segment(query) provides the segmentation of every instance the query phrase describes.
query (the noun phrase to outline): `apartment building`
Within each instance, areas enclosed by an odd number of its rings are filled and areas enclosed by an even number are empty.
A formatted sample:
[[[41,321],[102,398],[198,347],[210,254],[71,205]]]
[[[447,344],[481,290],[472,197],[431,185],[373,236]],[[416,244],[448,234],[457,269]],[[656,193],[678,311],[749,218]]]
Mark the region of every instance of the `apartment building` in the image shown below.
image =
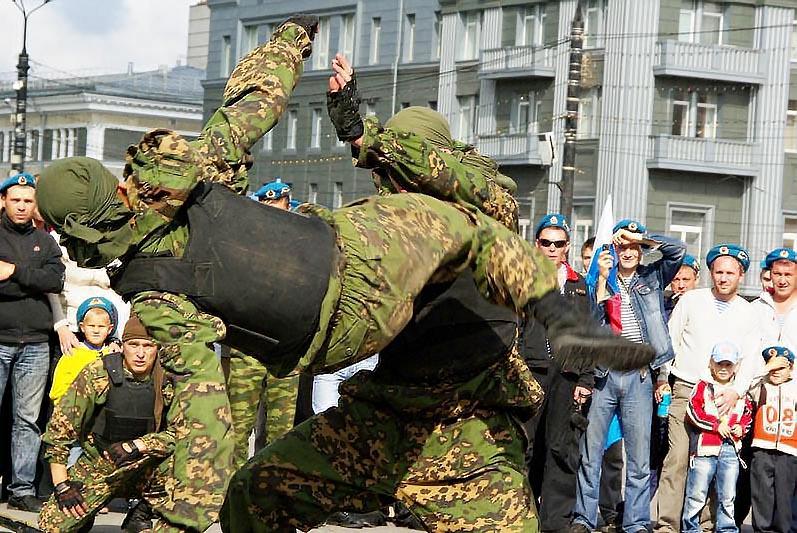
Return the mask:
[[[756,258],[777,245],[797,245],[797,33],[795,29],[796,0],[440,0],[432,3],[407,0],[355,2],[305,0],[293,3],[290,10],[320,13],[322,24],[316,51],[285,117],[257,150],[257,178],[264,181],[278,175],[295,184],[296,196],[334,206],[371,191],[368,174],[352,168],[348,150],[336,143],[324,109],[326,65],[336,49],[353,55],[367,112],[385,118],[404,105],[431,105],[447,116],[454,134],[498,160],[504,172],[517,180],[524,235],[543,212],[558,210],[570,27],[580,2],[585,29],[573,220],[577,245],[591,233],[605,199],[612,195],[616,216],[644,219],[651,231],[680,236],[699,257],[718,241],[742,242]],[[278,2],[243,0],[237,4],[211,0],[211,41],[204,114],[217,106],[225,77],[237,57],[267,36],[273,24],[289,14]],[[752,292],[757,282],[757,263],[747,277],[747,289]]]

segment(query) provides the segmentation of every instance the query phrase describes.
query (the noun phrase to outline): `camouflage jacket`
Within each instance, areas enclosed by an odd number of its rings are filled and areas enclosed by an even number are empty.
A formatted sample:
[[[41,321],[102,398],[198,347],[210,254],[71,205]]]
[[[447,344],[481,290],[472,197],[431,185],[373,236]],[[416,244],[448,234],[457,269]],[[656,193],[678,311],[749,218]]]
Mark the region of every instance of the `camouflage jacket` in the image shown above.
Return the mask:
[[[462,161],[462,153],[455,150],[449,151],[435,147],[416,134],[384,128],[376,117],[371,116],[364,119],[364,134],[356,166],[372,170],[375,183],[381,193],[397,192],[396,189],[427,194],[442,200],[453,202],[471,209],[477,209],[498,221],[511,230],[518,231],[518,206],[511,194],[478,169]]]
[[[96,415],[105,403],[110,385],[110,379],[103,365],[103,358],[97,358],[82,369],[67,391],[55,406],[42,441],[45,446],[45,457],[49,463],[66,464],[70,449],[74,444],[79,444],[89,456],[96,458],[101,456],[96,446],[91,430]],[[175,436],[171,429],[167,428],[163,431],[146,435],[140,438],[146,444],[148,457],[165,457],[171,454],[174,448]],[[174,395],[173,386],[170,380],[166,379],[162,388],[165,412],[171,403]]]
[[[248,187],[248,171],[252,163],[250,149],[266,133],[274,127],[285,108],[302,71],[303,54],[309,51],[311,42],[305,31],[295,24],[287,23],[278,28],[268,43],[257,48],[240,61],[227,82],[221,107],[213,114],[196,140],[190,141],[172,131],[161,129],[147,133],[139,144],[129,148],[126,155],[125,175],[128,193],[135,216],[133,222],[135,239],[140,251],[147,253],[169,252],[178,257],[182,256],[188,237],[188,226],[172,224],[167,231],[157,231],[173,221],[176,214],[198,182],[209,181],[221,183],[240,193],[245,193]]]

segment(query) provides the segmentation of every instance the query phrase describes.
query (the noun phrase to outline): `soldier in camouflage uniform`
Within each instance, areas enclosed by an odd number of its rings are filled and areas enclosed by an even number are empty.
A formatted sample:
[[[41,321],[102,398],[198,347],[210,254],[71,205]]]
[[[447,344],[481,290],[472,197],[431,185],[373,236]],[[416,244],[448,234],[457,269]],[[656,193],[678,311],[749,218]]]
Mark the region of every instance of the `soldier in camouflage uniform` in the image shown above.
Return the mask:
[[[334,212],[304,205],[305,216],[273,210],[242,198],[239,204],[219,184],[242,193],[247,187],[248,149],[275,125],[298,78],[302,58],[308,55],[315,24],[306,16],[278,27],[270,42],[244,57],[231,76],[224,93],[224,104],[211,118],[199,138],[190,143],[174,132],[160,129],[146,134],[141,142],[127,151],[126,185],[117,191],[117,181],[95,161],[75,170],[75,158],[59,161],[42,171],[37,197],[42,217],[61,232],[70,255],[83,267],[122,263],[114,283],[130,296],[132,307],[161,346],[162,365],[182,378],[175,384],[175,399],[167,417],[178,437],[166,489],[169,499],[158,511],[168,522],[192,529],[203,529],[217,516],[231,472],[232,446],[229,404],[218,360],[208,344],[222,340],[257,356],[279,377],[301,368],[326,373],[361,360],[384,348],[412,318],[415,298],[428,283],[448,281],[470,268],[480,293],[492,301],[519,311],[534,300],[561,358],[589,356],[602,363],[616,364],[614,354],[625,349],[625,366],[644,366],[651,356],[645,348],[605,336],[591,341],[596,332],[561,314],[553,266],[522,239],[484,213],[418,193],[367,199]],[[232,268],[238,271],[274,263],[274,256],[282,252],[265,238],[261,246],[235,241],[240,235],[224,228],[246,229],[273,221],[280,223],[268,228],[285,232],[308,228],[301,238],[323,242],[322,250],[307,244],[289,252],[297,256],[292,266],[315,291],[318,280],[324,279],[322,295],[308,302],[293,294],[252,291],[218,269]],[[296,328],[312,327],[312,332],[296,331],[293,339],[301,339],[301,357],[271,355],[287,344],[274,329],[279,316],[311,309],[314,319],[288,322]],[[239,252],[225,263],[209,261],[191,267],[189,258],[218,246]],[[143,274],[160,268],[193,269],[194,277],[180,278],[190,288],[162,290],[176,281],[166,276]],[[188,216],[200,216],[215,241],[189,240]],[[244,306],[257,304],[270,318],[237,313]],[[295,304],[279,310],[270,298],[278,296]],[[214,291],[194,285],[206,281],[208,273],[214,275]],[[302,262],[301,253],[317,259],[315,263]],[[250,283],[274,282],[254,275]],[[256,214],[254,218],[237,217],[238,211]],[[295,291],[293,284],[284,283],[279,290]],[[262,338],[262,350],[250,343]],[[221,216],[225,226],[211,224]],[[227,206],[215,211],[210,204]]]
[[[157,345],[153,343],[136,317],[132,316],[127,323],[123,336],[123,352],[94,360],[83,369],[56,405],[42,440],[45,447],[45,457],[50,464],[56,486],[53,494],[40,513],[39,528],[47,532],[83,531],[90,528],[94,515],[114,497],[144,498],[145,502],[133,509],[125,521],[125,531],[142,531],[151,527],[149,505],[156,509],[163,496],[154,475],[157,465],[172,453],[175,446],[175,434],[162,423],[164,409],[168,409],[173,397],[173,384],[157,363]],[[115,451],[124,445],[120,442],[108,442],[108,437],[120,437],[120,425],[125,440],[137,440],[138,458],[127,454],[129,461],[118,460]],[[67,469],[66,465],[71,446],[80,443],[83,452],[76,463]],[[135,431],[146,426],[161,432]],[[115,411],[120,405],[124,406],[124,412]]]

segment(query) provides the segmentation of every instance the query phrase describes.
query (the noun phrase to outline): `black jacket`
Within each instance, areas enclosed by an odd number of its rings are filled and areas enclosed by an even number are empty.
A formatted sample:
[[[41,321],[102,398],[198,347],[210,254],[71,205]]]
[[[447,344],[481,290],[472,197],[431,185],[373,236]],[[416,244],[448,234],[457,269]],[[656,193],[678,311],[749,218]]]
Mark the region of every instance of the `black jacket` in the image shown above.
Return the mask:
[[[529,311],[527,320],[521,332],[520,352],[532,370],[546,372],[552,365],[548,341],[545,329],[542,324],[533,319],[533,313]],[[577,279],[569,279],[565,282],[563,295],[572,305],[575,311],[586,316],[592,316],[591,307],[587,294],[584,278],[575,272]],[[578,384],[590,388],[594,385],[594,379],[591,372],[578,377]],[[567,369],[557,369],[568,373]]]
[[[51,310],[46,293],[59,293],[63,288],[65,267],[61,259],[61,250],[53,238],[45,231],[36,229],[32,224],[20,225],[13,223],[4,212],[0,217],[0,260],[16,265],[15,271],[9,279],[0,282],[0,343],[17,344],[47,341],[53,325]]]

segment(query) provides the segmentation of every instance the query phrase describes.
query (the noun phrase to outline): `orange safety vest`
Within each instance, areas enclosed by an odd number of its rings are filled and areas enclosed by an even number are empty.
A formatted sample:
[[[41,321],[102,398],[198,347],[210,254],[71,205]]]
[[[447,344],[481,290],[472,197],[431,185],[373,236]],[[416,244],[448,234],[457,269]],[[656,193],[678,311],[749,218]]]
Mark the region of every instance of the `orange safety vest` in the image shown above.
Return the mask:
[[[752,446],[757,448],[777,450],[788,454],[797,456],[797,383],[794,379],[778,386],[765,382],[761,383],[759,391],[758,406],[755,417]]]

